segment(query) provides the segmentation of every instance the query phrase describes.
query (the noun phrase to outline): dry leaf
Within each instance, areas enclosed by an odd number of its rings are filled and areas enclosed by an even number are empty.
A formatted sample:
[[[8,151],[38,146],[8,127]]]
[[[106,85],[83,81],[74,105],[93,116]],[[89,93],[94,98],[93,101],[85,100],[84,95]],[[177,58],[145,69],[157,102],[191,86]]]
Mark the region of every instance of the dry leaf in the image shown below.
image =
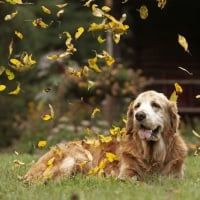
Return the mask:
[[[179,34],[178,35],[178,43],[183,47],[185,51],[191,55],[191,54],[188,48],[188,44],[186,38],[183,36]]]
[[[147,6],[143,5],[142,5],[139,10],[136,11],[139,11],[140,17],[141,19],[145,20],[148,16],[148,10]]]

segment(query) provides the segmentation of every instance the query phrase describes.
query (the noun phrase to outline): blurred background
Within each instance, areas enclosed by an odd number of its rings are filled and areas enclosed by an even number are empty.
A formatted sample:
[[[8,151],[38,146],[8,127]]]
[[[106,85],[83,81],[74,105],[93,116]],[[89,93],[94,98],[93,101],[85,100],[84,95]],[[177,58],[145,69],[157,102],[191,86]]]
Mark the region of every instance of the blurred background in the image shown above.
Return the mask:
[[[192,130],[200,131],[199,119],[200,109],[200,101],[196,96],[200,94],[200,31],[198,25],[200,17],[200,2],[196,0],[169,0],[165,1],[147,0],[131,0],[127,1],[117,0],[96,0],[92,2],[100,7],[106,5],[112,8],[111,13],[118,21],[125,12],[127,18],[124,24],[130,25],[127,33],[122,36],[119,45],[113,42],[109,33],[101,31],[101,36],[107,40],[101,44],[96,39],[100,32],[86,32],[92,22],[98,23],[100,19],[92,15],[91,9],[83,7],[84,1],[57,0],[53,1],[47,0],[33,1],[29,0],[22,5],[0,2],[0,66],[8,67],[9,53],[9,46],[13,40],[13,54],[17,56],[25,51],[32,55],[36,63],[31,70],[24,72],[15,72],[16,80],[21,82],[21,92],[16,96],[8,95],[7,91],[0,92],[0,148],[2,152],[11,149],[18,149],[24,152],[33,153],[37,148],[37,141],[42,140],[48,140],[49,145],[65,140],[84,137],[88,128],[96,134],[108,134],[110,127],[114,126],[124,126],[123,119],[126,115],[127,107],[137,94],[148,89],[154,89],[164,93],[168,98],[174,89],[174,83],[178,82],[184,90],[177,101],[182,121],[181,129],[191,148],[195,149],[199,141],[192,135]],[[115,64],[109,69],[102,67],[102,73],[91,72],[87,78],[80,78],[65,72],[70,67],[77,71],[87,64],[87,60],[95,56],[94,51],[100,52],[106,49],[115,59]],[[79,26],[85,27],[86,31],[80,39],[73,42],[78,52],[60,60],[48,60],[46,56],[65,51],[65,39],[63,32],[75,33]],[[49,103],[54,107],[55,119],[48,121],[41,120],[41,116],[49,112]],[[183,35],[187,40],[189,47],[190,54],[183,49],[178,42],[178,35]],[[0,75],[0,84],[4,84],[9,88],[15,88],[16,81],[9,81],[6,76]],[[48,28],[33,27],[32,21],[36,19],[41,19],[48,24]],[[60,9],[54,5],[68,3],[58,18],[56,15]],[[148,14],[145,19],[141,19],[141,5],[147,8]],[[11,20],[6,21],[5,16],[18,10],[18,15]],[[25,37],[21,40],[13,36],[15,30],[20,31]],[[53,13],[49,15],[41,11],[41,6],[47,6]],[[91,118],[91,114],[97,106],[101,111],[95,114],[95,118]],[[163,9],[158,6],[158,2],[167,2]],[[88,90],[88,79],[95,85]],[[180,69],[187,69],[190,73]]]

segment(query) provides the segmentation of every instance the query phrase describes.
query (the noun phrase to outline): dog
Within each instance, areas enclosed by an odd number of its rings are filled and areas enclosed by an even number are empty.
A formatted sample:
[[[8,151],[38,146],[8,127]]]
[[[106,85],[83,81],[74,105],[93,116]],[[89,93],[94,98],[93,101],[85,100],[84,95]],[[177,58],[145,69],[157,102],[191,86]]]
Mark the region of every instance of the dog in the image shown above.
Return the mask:
[[[127,114],[126,130],[124,135],[119,140],[119,137],[113,136],[111,140],[107,141],[93,140],[89,140],[61,143],[50,149],[50,151],[45,154],[29,169],[23,180],[25,183],[38,182],[45,182],[50,179],[57,179],[62,177],[66,178],[74,175],[78,173],[89,175],[95,174],[107,177],[115,177],[121,180],[125,180],[134,177],[141,181],[145,174],[150,174],[171,175],[175,177],[183,177],[184,173],[184,161],[187,155],[187,146],[178,131],[179,123],[179,117],[176,102],[169,101],[164,94],[150,90],[142,93],[131,103],[128,109]]]

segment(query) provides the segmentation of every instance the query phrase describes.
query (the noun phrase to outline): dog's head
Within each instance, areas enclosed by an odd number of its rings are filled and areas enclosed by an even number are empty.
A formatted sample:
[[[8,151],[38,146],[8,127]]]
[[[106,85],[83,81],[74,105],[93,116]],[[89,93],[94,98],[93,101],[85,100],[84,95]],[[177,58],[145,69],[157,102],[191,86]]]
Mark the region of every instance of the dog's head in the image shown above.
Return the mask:
[[[168,100],[166,96],[160,93],[153,91],[147,91],[142,93],[136,98],[134,102],[131,103],[128,109],[127,118],[127,123],[126,127],[127,131],[127,134],[131,134],[135,133],[138,134],[139,138],[143,140],[152,141],[157,141],[163,136],[176,133],[179,123],[179,116],[178,116],[176,103]]]

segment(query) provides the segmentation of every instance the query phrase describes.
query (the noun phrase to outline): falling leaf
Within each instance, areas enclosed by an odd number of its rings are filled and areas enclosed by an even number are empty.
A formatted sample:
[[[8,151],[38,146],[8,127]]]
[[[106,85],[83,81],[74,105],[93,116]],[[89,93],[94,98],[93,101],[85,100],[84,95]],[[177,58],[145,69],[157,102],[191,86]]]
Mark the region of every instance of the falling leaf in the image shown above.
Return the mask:
[[[64,9],[60,10],[56,13],[56,15],[58,18],[64,13]]]
[[[95,0],[88,0],[84,5],[84,6],[89,7],[90,7],[90,4]]]
[[[195,98],[199,99],[200,97],[200,95],[196,95],[197,96]]]
[[[121,3],[123,3],[123,4],[128,2],[128,0],[122,0]]]
[[[28,55],[28,53],[27,52],[23,52],[20,57],[20,59],[11,58],[9,61],[10,61],[11,65],[11,67],[15,69],[17,71],[21,72],[29,70],[33,67],[31,66],[36,63],[36,61],[32,59],[32,54]]]
[[[19,154],[19,152],[15,151],[14,150],[14,154],[18,156]]]
[[[94,108],[94,109],[91,115],[91,118],[94,118],[97,112],[100,112],[100,109],[98,108]]]
[[[111,8],[107,6],[103,6],[102,9],[102,11],[107,12],[108,12],[112,9]]]
[[[200,134],[199,134],[194,130],[192,130],[192,133],[198,138],[200,138]]]
[[[51,116],[50,114],[46,114],[42,116],[42,119],[45,121],[47,121],[53,118]]]
[[[38,26],[42,28],[47,28],[48,26],[49,25],[45,23],[42,19],[43,18],[37,18],[35,21],[34,19],[32,23],[34,27],[35,26]]]
[[[104,50],[102,54],[103,57],[102,57],[105,61],[108,66],[111,66],[115,61],[115,60],[111,55],[110,57],[109,53]]]
[[[61,8],[63,8],[67,6],[68,4],[69,3],[66,3],[62,4],[57,4],[56,7]]]
[[[97,38],[97,40],[100,44],[105,42],[106,40],[107,39],[103,39],[100,34]]]
[[[178,43],[183,47],[185,51],[191,55],[189,49],[188,50],[188,45],[187,41],[185,37],[179,34],[178,35]]]
[[[88,80],[88,90],[90,90],[95,84],[95,82],[90,80]]]
[[[15,77],[14,73],[12,71],[8,69],[6,69],[5,72],[7,76],[8,80],[13,80]]]
[[[158,7],[162,9],[166,6],[167,0],[156,0],[158,3]]]
[[[8,93],[10,95],[18,95],[19,94],[21,90],[21,85],[19,81],[17,84],[17,88],[14,90]]]
[[[142,5],[139,10],[136,11],[139,11],[140,17],[141,19],[145,20],[148,16],[148,8],[144,5]]]
[[[23,4],[22,0],[6,0],[6,2],[7,2],[14,5],[15,4]]]
[[[190,72],[186,69],[182,67],[177,67],[180,69],[184,71],[190,75],[192,75],[194,74]]]
[[[0,84],[0,92],[5,90],[6,89],[6,85]]]
[[[47,145],[47,141],[45,140],[40,140],[37,145],[39,148],[42,148],[46,146]]]
[[[114,136],[118,134],[120,131],[120,127],[114,126],[112,126],[114,127],[110,129],[110,134]]]
[[[169,99],[171,101],[176,102],[178,98],[178,96],[176,92],[177,91],[173,91]]]
[[[104,13],[101,9],[99,9],[97,4],[93,4],[92,7],[92,14],[96,17],[101,17],[105,14]]]
[[[23,39],[23,34],[20,32],[15,30],[15,32],[14,32],[16,36],[20,39]]]
[[[41,6],[43,12],[47,14],[51,14],[51,10],[50,10],[46,7],[45,6]]]
[[[84,28],[83,27],[79,27],[76,33],[75,34],[75,39],[77,39],[83,34],[84,30]]]
[[[119,157],[116,155],[112,153],[108,152],[106,152],[106,158],[107,158],[109,162],[119,161]]]
[[[97,72],[101,72],[102,70],[98,67],[97,62],[97,57],[95,56],[94,58],[88,59],[89,68],[90,68]]]
[[[13,38],[9,44],[9,55],[11,55],[13,51]]]
[[[54,111],[54,110],[51,104],[49,104],[50,112],[52,119],[53,119],[55,114]]]
[[[90,128],[86,128],[86,133],[87,135],[91,135],[91,129]]]
[[[5,16],[4,19],[6,21],[12,20],[14,18],[14,16],[15,18],[18,13],[18,11],[16,11],[12,13]]]
[[[0,66],[0,75],[2,75],[4,73],[5,69],[5,67],[4,66]]]
[[[181,94],[183,91],[182,87],[177,83],[174,83],[175,89],[177,94]]]
[[[108,142],[112,141],[112,137],[110,136],[99,135],[99,138],[100,142],[104,143],[108,143]]]

